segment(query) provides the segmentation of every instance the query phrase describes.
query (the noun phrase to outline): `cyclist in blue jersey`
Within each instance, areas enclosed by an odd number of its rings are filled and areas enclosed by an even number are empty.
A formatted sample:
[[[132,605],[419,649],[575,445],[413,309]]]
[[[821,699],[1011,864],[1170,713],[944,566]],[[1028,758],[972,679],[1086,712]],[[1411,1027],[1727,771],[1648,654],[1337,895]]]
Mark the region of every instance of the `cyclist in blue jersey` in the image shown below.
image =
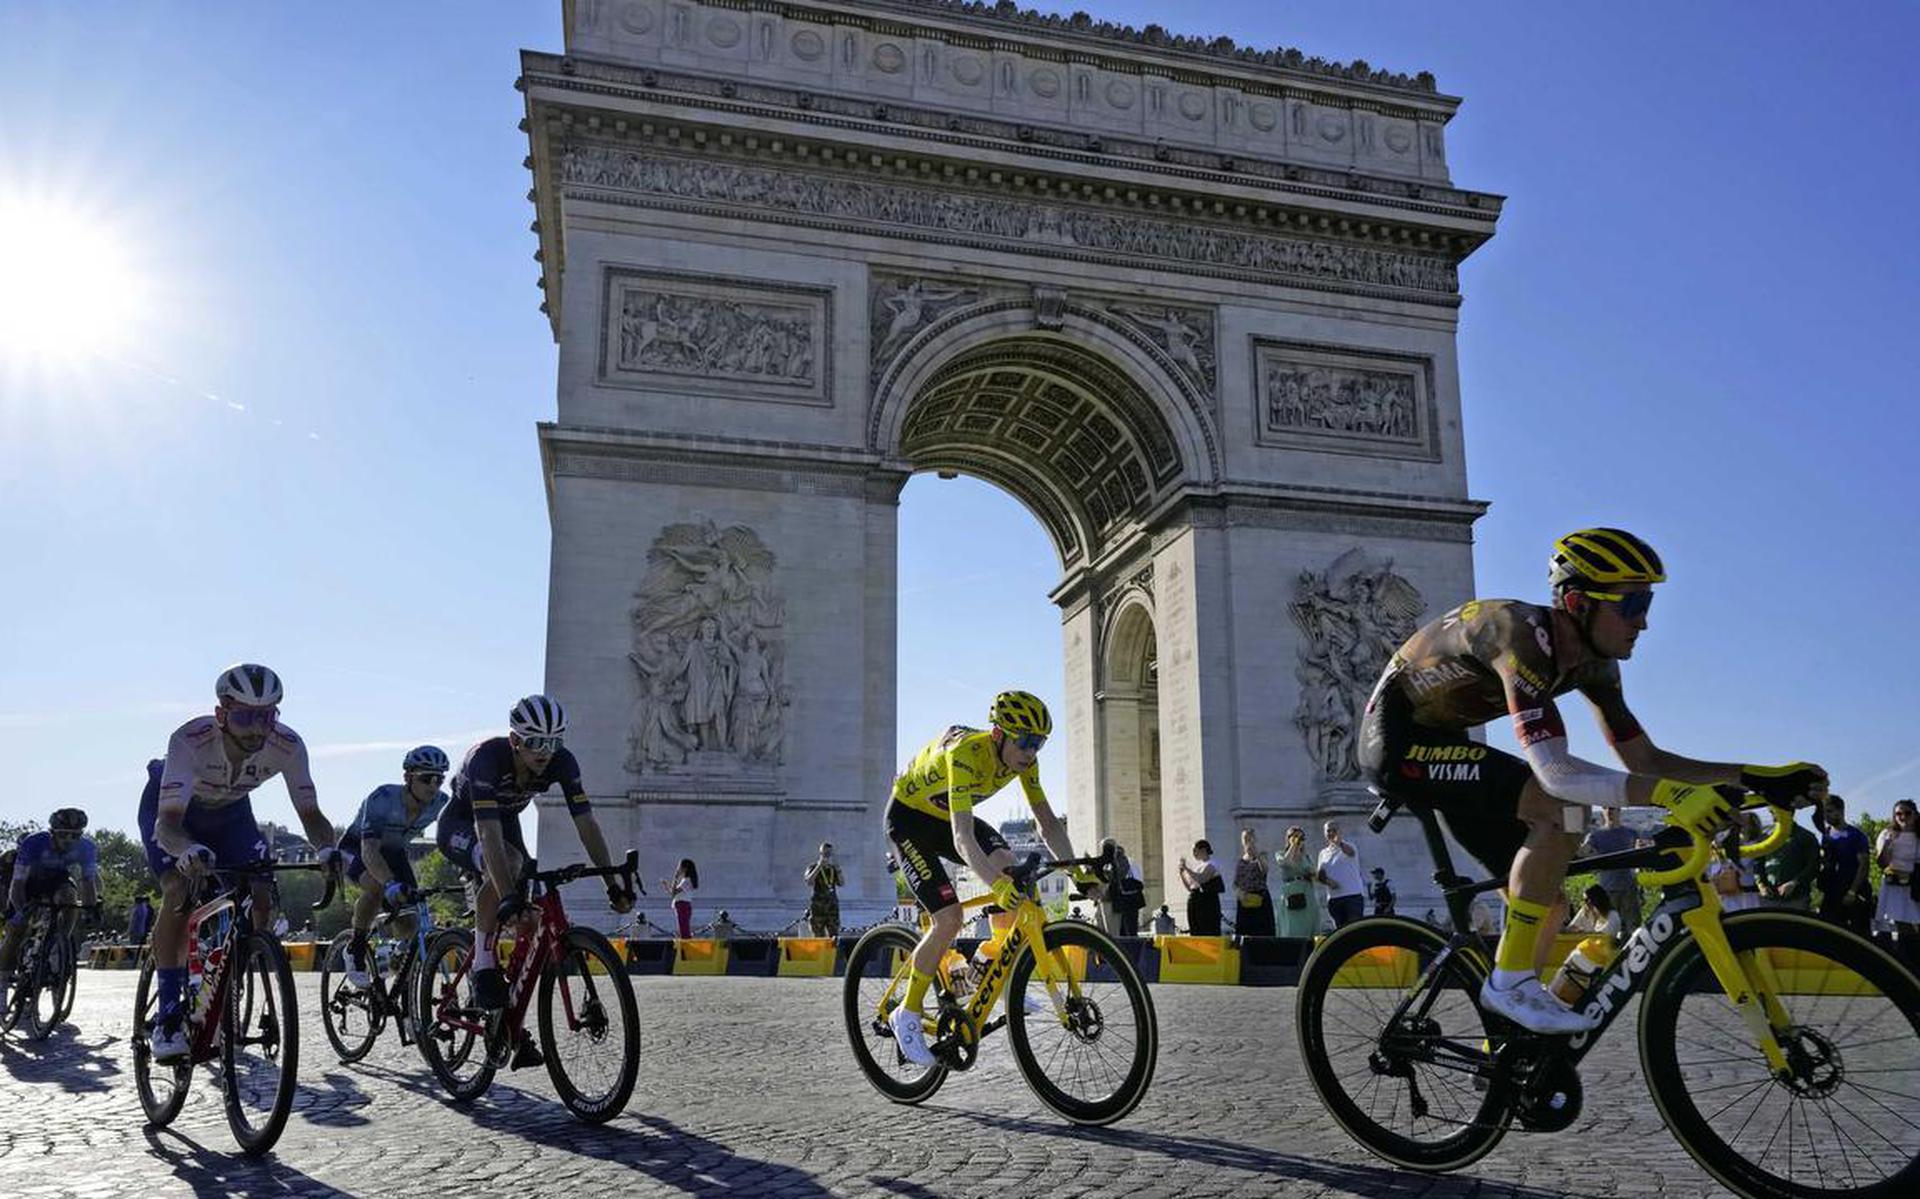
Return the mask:
[[[80,903],[88,909],[90,917],[97,921],[100,909],[96,847],[93,840],[83,834],[89,820],[85,812],[75,808],[62,808],[52,813],[47,830],[31,834],[20,841],[4,904],[4,924],[0,924],[0,1011],[5,1011],[23,936],[27,906],[43,900],[59,904],[74,904],[75,895],[73,873],[78,870]],[[70,909],[58,912],[58,927],[63,935],[72,936],[80,912]]]
[[[483,1007],[496,1009],[506,1006],[506,984],[496,958],[500,897],[514,894],[531,858],[518,817],[535,796],[559,786],[585,850],[597,868],[614,864],[582,784],[577,759],[562,745],[568,721],[562,704],[544,695],[531,695],[520,700],[509,713],[510,734],[481,741],[469,750],[451,786],[452,798],[439,820],[436,841],[448,861],[483,882],[475,901],[476,932],[472,967],[475,1000]],[[606,882],[608,903],[614,912],[630,912],[636,897],[610,876]]]
[[[403,939],[412,935],[412,894],[418,885],[408,851],[409,842],[437,820],[450,799],[440,788],[451,765],[446,753],[436,746],[422,745],[408,752],[402,761],[404,783],[382,785],[369,794],[339,842],[347,878],[362,888],[353,913],[353,934],[347,951],[345,977],[350,987],[369,987],[368,938],[373,921],[383,902],[398,909],[393,932]]]

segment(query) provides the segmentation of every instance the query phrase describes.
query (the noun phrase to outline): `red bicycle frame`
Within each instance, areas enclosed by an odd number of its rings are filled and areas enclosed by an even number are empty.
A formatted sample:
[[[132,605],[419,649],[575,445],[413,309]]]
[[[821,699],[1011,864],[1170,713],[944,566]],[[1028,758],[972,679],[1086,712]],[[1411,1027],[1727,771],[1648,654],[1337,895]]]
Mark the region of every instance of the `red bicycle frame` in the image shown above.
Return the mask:
[[[557,888],[549,887],[531,901],[531,915],[535,917],[532,934],[516,938],[507,966],[508,1002],[504,1011],[506,1032],[517,1035],[523,1026],[525,1013],[534,992],[534,983],[548,967],[558,965],[563,958],[562,946],[570,926]],[[436,1021],[483,1037],[487,1033],[486,1023],[464,1018],[454,1003],[459,983],[471,969],[471,960],[453,977],[451,986],[443,987]],[[562,986],[562,998],[570,1031],[579,1028],[570,989]]]

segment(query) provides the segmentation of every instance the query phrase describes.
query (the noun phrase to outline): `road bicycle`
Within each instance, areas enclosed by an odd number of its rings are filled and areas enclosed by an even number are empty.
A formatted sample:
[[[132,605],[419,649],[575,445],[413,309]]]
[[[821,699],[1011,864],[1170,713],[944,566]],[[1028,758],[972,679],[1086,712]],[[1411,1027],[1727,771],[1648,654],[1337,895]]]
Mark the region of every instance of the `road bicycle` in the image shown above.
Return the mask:
[[[1040,1100],[1068,1120],[1085,1125],[1107,1125],[1131,1113],[1148,1091],[1157,1061],[1158,1033],[1154,1004],[1129,955],[1094,925],[1071,919],[1050,920],[1034,889],[1040,877],[1059,870],[1090,869],[1098,880],[1111,886],[1115,872],[1112,855],[1044,862],[1036,852],[1009,868],[1019,895],[1010,929],[978,972],[950,952],[937,971],[931,993],[938,1002],[926,1019],[935,1064],[920,1067],[904,1059],[893,1036],[888,1017],[904,999],[919,934],[900,924],[881,924],[864,934],[849,953],[844,982],[844,1017],[853,1054],[871,1084],[894,1103],[917,1104],[931,1098],[951,1072],[972,1068],[983,1039],[1004,1027],[1021,1073]],[[989,895],[963,901],[963,908],[979,908],[995,901]],[[992,1016],[1004,995],[1005,1012]]]
[[[498,1070],[509,1065],[527,1037],[523,1022],[538,983],[538,1033],[545,1063],[561,1101],[576,1118],[592,1124],[610,1120],[626,1106],[636,1082],[640,1044],[637,1004],[625,963],[602,933],[568,923],[558,887],[585,878],[619,878],[623,889],[634,894],[637,853],[630,851],[621,865],[599,868],[580,864],[529,873],[530,891],[501,902],[499,927],[508,928],[522,911],[530,916],[531,929],[516,938],[505,969],[508,997],[505,1009],[485,1010],[472,997],[471,965],[474,933],[464,929],[442,929],[428,943],[420,972],[419,1008],[425,1024],[418,1043],[437,1079],[456,1102],[469,1102],[486,1091]]]
[[[338,934],[324,952],[320,982],[321,1006],[325,1031],[342,1064],[363,1060],[390,1019],[394,1024],[403,1047],[417,1044],[420,963],[426,959],[430,940],[435,931],[428,900],[435,896],[464,894],[465,887],[453,886],[413,890],[409,902],[414,928],[410,937],[400,939],[390,936],[392,924],[400,915],[400,909],[389,905],[376,918],[367,940],[369,986],[353,987],[346,979],[346,956],[354,937],[351,927]]]
[[[82,905],[39,899],[28,904],[22,926],[16,931],[23,939],[16,961],[15,985],[5,1010],[0,1012],[0,1035],[23,1025],[30,1040],[45,1040],[70,1014],[77,994],[77,938],[59,931],[60,913],[85,910]]]
[[[1479,936],[1396,917],[1365,918],[1327,935],[1303,968],[1296,1009],[1298,1033],[1310,1079],[1335,1119],[1360,1143],[1389,1162],[1430,1173],[1460,1169],[1489,1152],[1515,1124],[1530,1132],[1555,1132],[1571,1126],[1584,1106],[1578,1064],[1638,995],[1639,1065],[1667,1129],[1708,1173],[1741,1196],[1914,1196],[1920,1189],[1920,983],[1899,961],[1868,940],[1807,914],[1775,909],[1724,914],[1718,892],[1706,880],[1716,838],[1669,826],[1646,848],[1579,859],[1574,873],[1630,867],[1664,891],[1662,901],[1574,1004],[1598,1025],[1571,1037],[1533,1034],[1480,1007],[1479,994],[1490,968],[1490,949]],[[1418,817],[1455,930],[1470,930],[1472,898],[1501,887],[1503,879],[1475,883],[1456,874],[1431,808],[1378,790],[1382,800],[1369,822],[1377,833],[1402,806]],[[1791,834],[1792,813],[1775,807],[1772,832],[1756,844],[1741,845],[1734,830],[1717,839],[1731,860],[1773,853]]]
[[[240,867],[213,871],[202,891],[202,901],[187,913],[188,982],[182,1000],[190,1051],[187,1059],[177,1063],[155,1062],[150,1041],[159,1003],[151,947],[143,953],[136,987],[132,1046],[136,1086],[150,1127],[170,1125],[185,1104],[193,1065],[207,1065],[221,1091],[230,1128],[243,1153],[253,1157],[266,1153],[279,1138],[292,1107],[298,1064],[298,1013],[291,969],[281,943],[271,932],[254,927],[253,884],[266,880],[277,907],[277,875],[292,871],[326,871],[320,863],[287,863],[265,860]],[[325,891],[314,911],[329,906],[337,890],[338,874],[328,871]]]

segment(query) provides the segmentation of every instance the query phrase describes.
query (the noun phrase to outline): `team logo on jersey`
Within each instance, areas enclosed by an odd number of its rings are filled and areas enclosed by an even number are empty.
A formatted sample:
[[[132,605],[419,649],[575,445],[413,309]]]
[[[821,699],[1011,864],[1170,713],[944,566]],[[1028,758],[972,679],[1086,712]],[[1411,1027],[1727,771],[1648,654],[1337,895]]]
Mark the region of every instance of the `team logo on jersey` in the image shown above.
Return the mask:
[[[1437,763],[1476,762],[1484,760],[1488,752],[1485,746],[1474,744],[1458,745],[1415,745],[1410,747],[1405,757],[1412,761]]]
[[[1473,671],[1459,662],[1443,661],[1433,666],[1411,671],[1406,676],[1409,686],[1417,693],[1423,694],[1451,683],[1473,679]]]

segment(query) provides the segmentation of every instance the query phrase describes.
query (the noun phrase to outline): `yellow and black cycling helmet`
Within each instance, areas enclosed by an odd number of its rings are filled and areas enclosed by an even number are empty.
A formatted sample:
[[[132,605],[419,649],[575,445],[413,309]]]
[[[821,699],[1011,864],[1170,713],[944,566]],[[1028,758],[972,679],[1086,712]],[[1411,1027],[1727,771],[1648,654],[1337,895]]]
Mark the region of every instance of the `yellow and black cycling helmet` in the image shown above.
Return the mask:
[[[1051,717],[1044,703],[1036,695],[1018,689],[1000,692],[995,698],[991,710],[992,725],[1010,736],[1018,737],[1031,734],[1043,737],[1050,735],[1052,728]]]
[[[1566,589],[1604,591],[1621,584],[1637,583],[1654,584],[1666,582],[1662,560],[1647,542],[1632,534],[1618,528],[1594,527],[1570,533],[1555,542],[1550,563],[1550,584],[1556,592]]]

